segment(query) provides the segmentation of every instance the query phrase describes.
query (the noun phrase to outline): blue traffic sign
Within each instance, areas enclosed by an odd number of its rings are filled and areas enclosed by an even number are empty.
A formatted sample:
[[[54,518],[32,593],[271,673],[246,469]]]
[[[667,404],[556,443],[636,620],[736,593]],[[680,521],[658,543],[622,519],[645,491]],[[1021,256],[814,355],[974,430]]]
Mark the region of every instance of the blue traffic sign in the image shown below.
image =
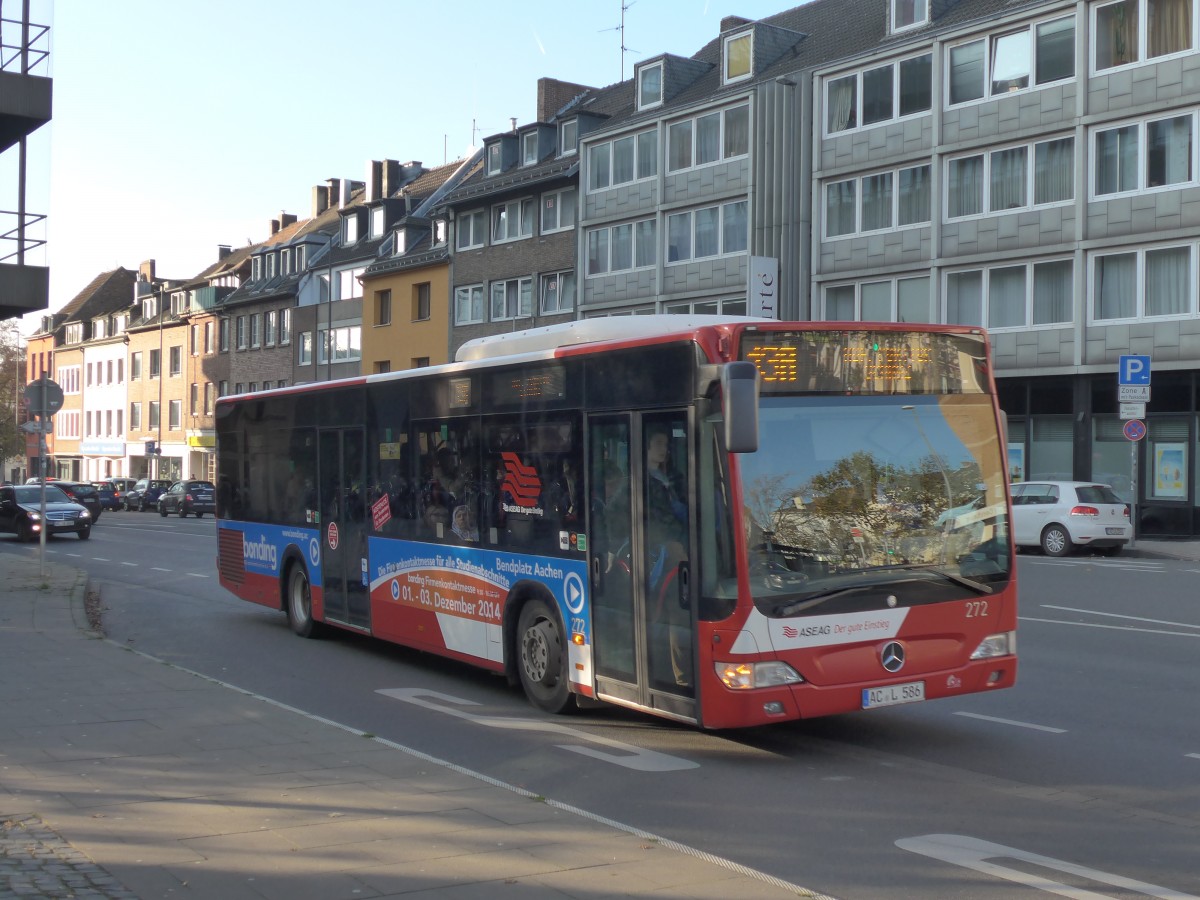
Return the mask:
[[[1149,355],[1121,355],[1119,359],[1119,385],[1149,385],[1151,380],[1151,359]]]

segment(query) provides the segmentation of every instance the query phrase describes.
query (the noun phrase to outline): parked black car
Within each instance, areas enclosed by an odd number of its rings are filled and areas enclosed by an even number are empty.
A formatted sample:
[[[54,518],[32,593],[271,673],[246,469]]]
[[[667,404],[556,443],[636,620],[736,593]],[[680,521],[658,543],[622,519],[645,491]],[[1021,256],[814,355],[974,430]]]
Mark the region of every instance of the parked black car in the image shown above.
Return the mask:
[[[59,480],[51,483],[65,493],[69,499],[86,507],[92,515],[92,523],[98,522],[104,507],[99,492],[95,486],[87,482],[76,482]]]
[[[184,518],[190,513],[201,519],[205,513],[215,513],[215,487],[211,482],[202,480],[177,481],[165,492],[161,494],[158,500],[159,515],[164,517],[173,512]]]
[[[125,511],[155,509],[159,496],[171,486],[171,481],[163,480],[142,478],[137,481],[132,489],[126,492],[122,500]]]
[[[43,527],[40,515],[42,490],[41,485],[0,486],[0,532],[15,533],[22,541],[30,541],[37,538]],[[89,539],[93,520],[87,508],[69,499],[56,484],[45,486],[46,514],[46,536],[66,532],[73,532],[82,540]]]

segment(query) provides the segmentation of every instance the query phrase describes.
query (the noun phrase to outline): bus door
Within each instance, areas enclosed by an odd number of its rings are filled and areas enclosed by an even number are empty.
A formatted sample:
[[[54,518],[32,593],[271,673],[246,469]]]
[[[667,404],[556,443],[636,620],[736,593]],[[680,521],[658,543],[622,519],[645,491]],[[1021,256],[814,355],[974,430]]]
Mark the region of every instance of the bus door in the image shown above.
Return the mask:
[[[593,416],[589,418],[589,460],[592,495],[591,580],[595,666],[598,694],[694,718],[694,617],[686,598],[690,524],[687,416],[686,410]]]
[[[369,597],[367,569],[367,515],[365,441],[363,428],[321,430],[319,437],[320,470],[319,479],[324,579],[324,613],[326,619],[364,629],[370,628]]]

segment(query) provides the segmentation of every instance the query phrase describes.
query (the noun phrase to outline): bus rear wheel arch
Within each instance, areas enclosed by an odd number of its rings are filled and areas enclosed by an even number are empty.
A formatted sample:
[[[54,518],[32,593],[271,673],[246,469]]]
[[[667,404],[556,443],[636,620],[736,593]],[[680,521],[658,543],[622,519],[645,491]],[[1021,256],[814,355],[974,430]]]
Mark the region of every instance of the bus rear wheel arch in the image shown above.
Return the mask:
[[[520,608],[515,637],[515,662],[521,685],[528,698],[536,707],[551,713],[566,712],[571,705],[573,698],[569,688],[568,667],[569,650],[562,625],[556,610],[544,599],[535,596],[528,599]]]

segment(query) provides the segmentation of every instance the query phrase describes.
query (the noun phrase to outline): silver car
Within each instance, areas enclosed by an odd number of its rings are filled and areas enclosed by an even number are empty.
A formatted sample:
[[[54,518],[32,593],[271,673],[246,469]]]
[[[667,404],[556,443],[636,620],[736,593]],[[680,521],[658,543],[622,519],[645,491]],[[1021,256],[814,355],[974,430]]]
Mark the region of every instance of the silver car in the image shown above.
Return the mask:
[[[1118,497],[1109,485],[1091,482],[1051,481],[1029,481],[1012,485],[1013,530],[1015,543],[1022,547],[1038,547],[1047,555],[1064,556],[1081,547],[1090,547],[1105,555],[1117,555],[1133,537],[1129,505]]]

